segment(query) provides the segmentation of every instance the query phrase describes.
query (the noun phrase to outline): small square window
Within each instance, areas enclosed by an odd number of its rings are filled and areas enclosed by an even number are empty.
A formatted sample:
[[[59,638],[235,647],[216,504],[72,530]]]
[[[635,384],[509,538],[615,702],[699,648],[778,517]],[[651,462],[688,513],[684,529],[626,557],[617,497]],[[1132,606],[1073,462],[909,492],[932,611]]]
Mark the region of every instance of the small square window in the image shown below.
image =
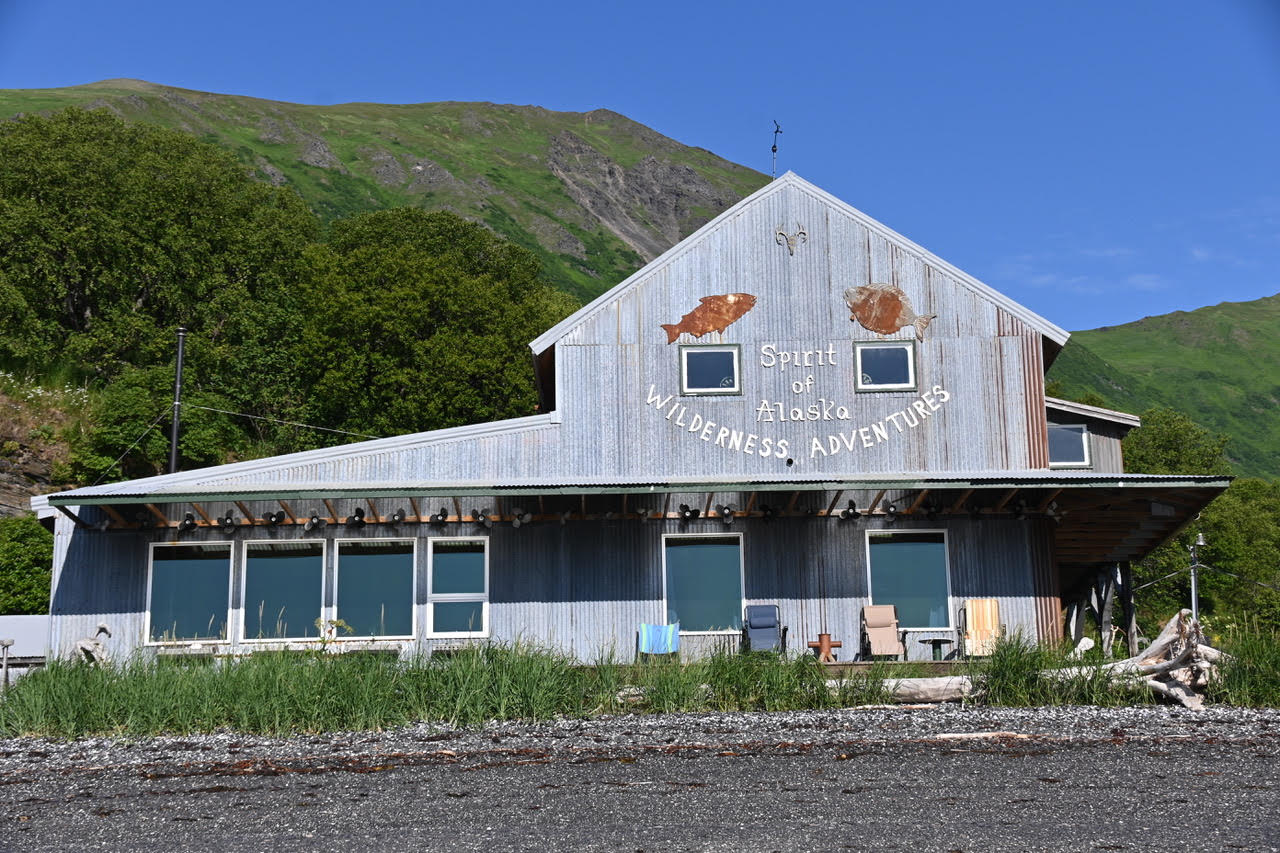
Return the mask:
[[[740,349],[737,345],[717,346],[706,346],[690,345],[680,347],[681,371],[681,394],[689,395],[740,394]]]
[[[1051,468],[1086,468],[1090,467],[1088,426],[1081,424],[1072,425],[1048,424],[1049,459]]]
[[[914,361],[915,349],[911,342],[882,344],[878,343],[855,344],[857,379],[856,387],[858,391],[890,391],[913,390],[917,387]]]

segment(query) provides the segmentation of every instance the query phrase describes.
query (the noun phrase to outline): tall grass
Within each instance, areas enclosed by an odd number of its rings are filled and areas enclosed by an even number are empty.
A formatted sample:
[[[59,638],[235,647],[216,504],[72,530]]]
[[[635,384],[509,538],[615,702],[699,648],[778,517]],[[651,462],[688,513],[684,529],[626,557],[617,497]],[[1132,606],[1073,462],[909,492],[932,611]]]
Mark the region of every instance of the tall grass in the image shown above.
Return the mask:
[[[1117,684],[1109,673],[1101,668],[1101,660],[1080,661],[1069,657],[1070,645],[1035,645],[1019,635],[1000,637],[988,659],[975,659],[969,668],[977,690],[977,702],[989,705],[1021,707],[1068,705],[1119,706],[1153,702],[1148,693],[1127,682]]]
[[[889,701],[887,682],[920,674],[909,665],[879,663],[835,679],[812,656],[791,659],[767,653],[721,654],[691,664],[656,659],[625,665],[606,653],[587,667],[562,654],[523,644],[472,646],[452,654],[402,661],[392,655],[261,652],[239,659],[140,659],[101,667],[58,660],[16,682],[0,704],[0,735],[50,736],[183,734],[227,729],[262,734],[381,729],[422,721],[470,728],[491,720],[540,720],[618,712],[778,711],[840,707]],[[970,664],[979,703],[1006,706],[1082,704],[1113,706],[1153,701],[1146,691],[1114,683],[1098,664],[1070,660],[1065,647],[1036,646],[1017,636],[1000,640],[990,657]],[[1231,634],[1225,646],[1234,655],[1209,693],[1212,700],[1248,706],[1280,705],[1280,635],[1254,630]]]
[[[1221,647],[1230,657],[1219,665],[1219,678],[1209,686],[1208,695],[1211,700],[1244,707],[1280,707],[1280,630],[1253,625],[1228,630],[1222,638]]]

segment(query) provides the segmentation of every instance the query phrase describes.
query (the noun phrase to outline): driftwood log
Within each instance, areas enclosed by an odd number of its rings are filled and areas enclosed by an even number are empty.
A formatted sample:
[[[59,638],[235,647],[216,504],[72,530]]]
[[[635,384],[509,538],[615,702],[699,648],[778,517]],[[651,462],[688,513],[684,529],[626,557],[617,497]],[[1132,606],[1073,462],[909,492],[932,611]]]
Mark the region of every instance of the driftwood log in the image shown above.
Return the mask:
[[[1159,696],[1195,710],[1203,709],[1205,687],[1214,676],[1215,665],[1226,657],[1222,652],[1204,644],[1199,624],[1191,616],[1191,611],[1184,609],[1171,619],[1146,649],[1129,658],[1097,666],[1081,666],[1045,671],[1041,674],[1048,679],[1070,680],[1100,671],[1108,674],[1113,684],[1149,690]],[[910,703],[956,701],[976,697],[982,687],[969,676],[960,675],[940,677],[887,680],[885,687],[895,702]]]

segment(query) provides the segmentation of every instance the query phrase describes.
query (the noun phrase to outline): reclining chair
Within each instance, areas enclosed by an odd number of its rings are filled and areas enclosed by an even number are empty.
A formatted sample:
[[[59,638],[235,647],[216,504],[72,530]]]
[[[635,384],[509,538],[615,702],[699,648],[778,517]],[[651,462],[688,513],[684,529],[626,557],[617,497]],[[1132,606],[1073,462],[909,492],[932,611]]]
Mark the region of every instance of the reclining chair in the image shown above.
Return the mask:
[[[905,660],[906,650],[898,624],[895,605],[869,605],[862,608],[862,655],[864,660],[882,656],[890,656]]]
[[[745,608],[743,624],[743,651],[773,651],[785,654],[788,628],[780,625],[780,612],[777,605],[750,605]]]

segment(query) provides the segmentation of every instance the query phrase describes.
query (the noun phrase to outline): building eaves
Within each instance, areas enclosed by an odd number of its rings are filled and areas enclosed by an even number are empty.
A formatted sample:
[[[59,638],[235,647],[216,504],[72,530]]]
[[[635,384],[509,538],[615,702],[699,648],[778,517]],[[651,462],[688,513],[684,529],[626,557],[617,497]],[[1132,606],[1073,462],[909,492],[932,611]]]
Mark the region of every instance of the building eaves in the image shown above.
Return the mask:
[[[173,503],[212,500],[270,500],[287,499],[497,496],[569,494],[615,494],[713,492],[851,491],[889,489],[972,489],[1061,488],[1160,489],[1180,487],[1226,489],[1231,477],[1205,476],[1097,474],[1090,472],[1028,471],[1024,472],[931,474],[919,473],[890,476],[856,474],[802,478],[657,478],[643,481],[576,477],[497,481],[405,482],[347,482],[292,484],[265,483],[260,486],[242,483],[224,486],[189,483],[169,483],[160,488],[141,491],[133,487],[111,491],[109,487],[54,494],[44,498],[48,506],[161,503]],[[114,485],[134,487],[144,480]]]
[[[1088,418],[1108,421],[1132,428],[1141,427],[1141,418],[1136,415],[1100,407],[1045,396],[1046,408]]]

